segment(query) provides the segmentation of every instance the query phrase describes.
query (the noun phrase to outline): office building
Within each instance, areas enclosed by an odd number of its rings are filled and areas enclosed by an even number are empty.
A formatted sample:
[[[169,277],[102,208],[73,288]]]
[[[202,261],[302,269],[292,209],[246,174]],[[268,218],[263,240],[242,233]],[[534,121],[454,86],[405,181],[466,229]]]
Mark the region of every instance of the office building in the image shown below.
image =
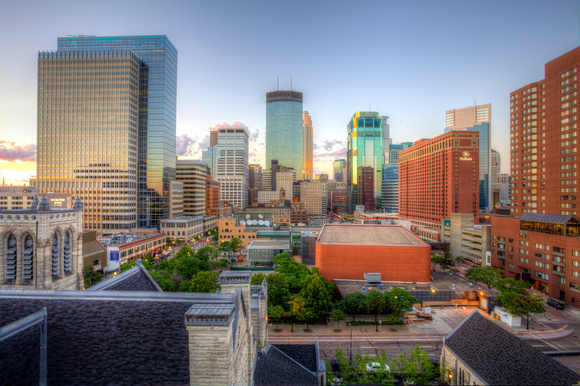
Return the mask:
[[[246,127],[241,126],[239,127],[229,127],[211,128],[209,133],[217,131],[217,143],[203,152],[203,160],[211,159],[212,165],[207,164],[212,172],[212,178],[216,181],[220,183],[220,201],[227,201],[235,207],[242,209],[248,206],[249,184],[249,165],[248,161],[249,153],[249,133]]]
[[[545,79],[526,85],[510,94],[511,120],[510,132],[511,148],[511,215],[520,216],[526,213],[540,213],[579,216],[578,183],[578,139],[580,131],[578,127],[578,75],[580,64],[580,46],[571,51],[545,64]]]
[[[184,185],[182,181],[170,180],[169,197],[169,214],[168,218],[173,219],[173,218],[183,216],[184,206]]]
[[[463,213],[475,215],[479,213],[479,154],[478,132],[472,131],[450,131],[432,139],[423,139],[415,142],[414,146],[399,152],[399,216],[411,220],[412,230],[422,237],[431,241],[441,241],[441,219],[448,219],[451,213]]]
[[[257,164],[249,164],[249,204],[253,203],[257,198],[257,192],[263,189],[263,174],[261,165]]]
[[[177,52],[166,36],[102,37],[79,36],[58,39],[58,51],[38,53],[38,127],[37,178],[35,184],[41,191],[79,195],[85,204],[83,219],[85,229],[97,231],[99,235],[139,228],[159,226],[159,220],[169,216],[169,182],[175,177],[175,115]]]
[[[207,195],[206,186],[207,182],[206,179],[208,172],[208,167],[205,162],[199,160],[183,159],[177,159],[176,164],[176,179],[183,183],[183,215],[193,217],[198,216],[202,216],[206,214],[206,205]]]
[[[333,164],[334,180],[337,182],[346,182],[347,163],[346,160],[342,159],[338,159],[333,162]]]
[[[356,205],[364,205],[359,191],[358,180],[359,182],[358,173],[360,167],[372,168],[374,174],[373,189],[372,195],[374,199],[373,209],[380,209],[381,205],[382,178],[382,174],[384,159],[384,149],[385,141],[390,144],[389,132],[388,117],[380,116],[378,112],[373,112],[367,111],[355,113],[347,125],[347,209],[350,214],[355,210]]]
[[[89,36],[67,37],[58,38],[58,51],[70,52],[70,56],[86,54],[97,57],[105,51],[116,50],[129,50],[139,58],[139,82],[138,171],[139,184],[138,191],[138,228],[159,227],[159,221],[169,216],[169,202],[168,198],[169,182],[175,178],[177,60],[177,51],[167,36],[93,37]],[[94,71],[91,82],[98,81],[99,71]],[[115,94],[114,100],[123,102],[121,94]],[[90,98],[85,103],[93,103]],[[91,71],[90,67],[85,70]]]
[[[453,130],[466,130],[479,132],[479,142],[480,146],[479,153],[479,209],[483,211],[493,208],[491,197],[490,175],[491,128],[491,104],[479,105],[458,109],[448,110],[446,113],[446,127],[445,132]]]
[[[452,213],[448,219],[443,220],[442,242],[449,243],[449,251],[453,258],[462,258],[464,262],[474,265],[490,264],[491,260],[491,225],[475,224],[475,216],[472,214]]]
[[[303,173],[303,180],[311,181],[313,178],[313,131],[312,120],[308,112],[309,111],[304,111],[303,114],[303,168],[302,175]]]
[[[327,204],[326,183],[320,182],[319,181],[311,182],[303,181],[300,185],[300,197],[305,206],[305,210],[309,216],[314,215],[321,215],[326,214],[327,208]]]
[[[266,167],[270,167],[272,160],[277,160],[280,164],[293,169],[297,172],[297,180],[303,180],[304,146],[303,113],[303,93],[291,90],[277,90],[267,93],[266,98]],[[275,182],[274,175],[271,182]]]
[[[394,212],[398,212],[398,201],[399,173],[398,160],[400,151],[413,146],[413,142],[404,142],[400,144],[389,144],[385,149],[385,163],[383,167],[382,196],[382,207],[383,211],[392,213]]]
[[[210,214],[210,209],[215,208],[220,208],[220,184],[216,181],[208,174],[206,177],[205,193],[206,197],[206,215],[209,216],[214,214]]]

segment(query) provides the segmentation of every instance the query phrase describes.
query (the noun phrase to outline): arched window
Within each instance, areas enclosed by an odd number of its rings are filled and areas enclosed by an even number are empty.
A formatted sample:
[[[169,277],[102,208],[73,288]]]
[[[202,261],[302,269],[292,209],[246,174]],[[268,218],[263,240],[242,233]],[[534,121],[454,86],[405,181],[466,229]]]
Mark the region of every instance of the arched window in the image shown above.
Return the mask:
[[[13,282],[16,280],[17,266],[17,244],[16,239],[14,235],[10,235],[7,240],[6,263],[6,277],[7,281]]]
[[[59,278],[60,268],[60,258],[58,244],[58,237],[56,233],[53,234],[51,251],[52,255],[52,273],[53,279],[57,279]]]
[[[24,238],[23,264],[23,280],[33,280],[34,276],[33,258],[34,254],[33,243],[33,237],[29,235]]]
[[[69,275],[72,273],[71,270],[71,253],[72,251],[70,237],[70,232],[66,230],[63,247],[64,253],[63,252],[64,260],[63,258],[64,266],[64,271],[65,275]]]

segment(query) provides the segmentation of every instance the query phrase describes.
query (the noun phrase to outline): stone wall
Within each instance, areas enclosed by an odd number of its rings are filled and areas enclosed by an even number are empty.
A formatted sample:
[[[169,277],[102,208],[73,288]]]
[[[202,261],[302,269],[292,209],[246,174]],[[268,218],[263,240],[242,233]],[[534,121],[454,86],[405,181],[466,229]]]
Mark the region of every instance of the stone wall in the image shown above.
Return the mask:
[[[453,380],[448,383],[455,385],[467,385],[482,386],[487,384],[484,381],[480,379],[473,373],[462,363],[460,359],[455,356],[452,352],[445,347],[443,347],[442,353],[440,359],[442,369],[444,368],[452,371]]]

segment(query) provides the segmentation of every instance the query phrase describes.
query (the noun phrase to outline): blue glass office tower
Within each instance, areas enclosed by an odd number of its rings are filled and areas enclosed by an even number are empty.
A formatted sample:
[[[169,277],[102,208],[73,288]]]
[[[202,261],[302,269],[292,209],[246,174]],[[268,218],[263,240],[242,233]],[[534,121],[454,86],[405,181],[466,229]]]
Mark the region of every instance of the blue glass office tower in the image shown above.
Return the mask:
[[[97,52],[116,50],[131,50],[139,59],[139,108],[138,143],[138,228],[158,227],[161,219],[169,217],[169,182],[175,179],[176,139],[176,97],[177,75],[177,51],[168,38],[162,35],[148,36],[98,37],[92,36],[58,37],[58,51],[70,51]]]
[[[270,169],[272,160],[278,160],[278,164],[287,167],[295,168],[297,180],[303,180],[303,143],[304,139],[303,132],[303,93],[290,90],[278,90],[267,93],[266,118],[266,163],[265,168]]]
[[[358,205],[368,206],[367,198],[362,194],[363,192],[359,184],[360,177],[372,177],[372,197],[374,198],[373,209],[380,210],[382,203],[382,178],[384,158],[385,133],[389,133],[388,117],[380,116],[378,112],[364,111],[355,113],[347,125],[347,209],[348,213],[353,213]],[[365,172],[366,176],[360,174]]]
[[[404,142],[400,144],[390,144],[385,147],[385,163],[383,167],[382,206],[383,211],[390,213],[398,212],[398,197],[399,177],[398,156],[400,151],[413,146],[413,142]]]

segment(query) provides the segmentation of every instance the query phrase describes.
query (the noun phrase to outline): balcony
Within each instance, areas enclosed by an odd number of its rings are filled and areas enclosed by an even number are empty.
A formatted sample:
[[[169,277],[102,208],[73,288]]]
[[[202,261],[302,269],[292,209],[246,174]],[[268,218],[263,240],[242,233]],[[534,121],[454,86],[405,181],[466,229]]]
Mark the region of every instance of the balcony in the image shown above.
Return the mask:
[[[556,256],[565,257],[565,253],[562,249],[562,251],[556,251],[555,247],[554,250],[552,252],[553,255]]]
[[[553,265],[558,266],[565,267],[565,262],[561,262],[554,260],[552,262]]]
[[[561,272],[554,270],[551,272],[556,275],[561,277],[565,277],[565,273],[563,272]]]

